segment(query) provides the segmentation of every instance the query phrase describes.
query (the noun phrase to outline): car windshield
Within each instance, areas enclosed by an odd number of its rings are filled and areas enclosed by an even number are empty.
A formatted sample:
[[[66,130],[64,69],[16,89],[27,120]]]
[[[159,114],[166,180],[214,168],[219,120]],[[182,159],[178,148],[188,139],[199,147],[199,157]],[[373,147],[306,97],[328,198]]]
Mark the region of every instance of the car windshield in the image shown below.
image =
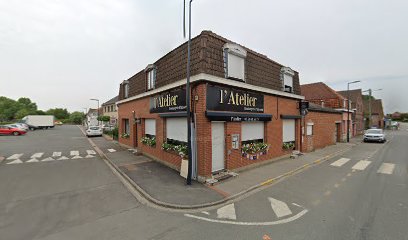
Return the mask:
[[[371,134],[382,134],[382,130],[380,129],[370,129],[366,131],[368,132],[366,133]]]

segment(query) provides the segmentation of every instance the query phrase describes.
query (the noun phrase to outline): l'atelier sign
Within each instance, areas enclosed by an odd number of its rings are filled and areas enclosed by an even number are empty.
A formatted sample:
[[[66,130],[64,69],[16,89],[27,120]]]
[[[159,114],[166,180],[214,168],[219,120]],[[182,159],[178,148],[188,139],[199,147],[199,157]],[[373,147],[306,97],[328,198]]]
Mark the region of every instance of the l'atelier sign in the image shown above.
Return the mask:
[[[207,110],[218,111],[248,112],[257,112],[264,113],[264,96],[261,94],[251,92],[247,92],[242,90],[238,90],[226,87],[207,85]]]
[[[174,112],[185,111],[186,109],[186,91],[183,89],[179,89],[167,92],[154,96],[150,98],[150,113],[155,113]]]

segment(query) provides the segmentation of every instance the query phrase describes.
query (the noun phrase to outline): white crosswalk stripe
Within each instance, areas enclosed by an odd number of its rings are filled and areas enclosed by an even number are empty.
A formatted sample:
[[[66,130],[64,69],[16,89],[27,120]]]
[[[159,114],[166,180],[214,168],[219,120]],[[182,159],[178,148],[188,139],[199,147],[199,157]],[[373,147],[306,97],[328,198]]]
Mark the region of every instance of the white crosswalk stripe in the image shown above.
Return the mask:
[[[14,154],[11,156],[6,159],[8,160],[14,160],[18,159],[22,156],[23,156],[22,152],[21,154]]]
[[[57,159],[58,160],[66,160],[70,158],[63,156]]]
[[[25,162],[28,163],[39,162],[39,160],[35,158],[33,158],[27,161]]]
[[[86,155],[85,158],[92,158],[96,156],[93,155]]]
[[[77,155],[76,155],[71,158],[72,159],[80,159],[84,157]]]
[[[39,152],[34,154],[30,157],[33,158],[41,158],[42,157],[44,153],[43,152]]]
[[[107,149],[108,151],[112,153],[112,152],[116,152],[116,150],[114,149]]]
[[[272,208],[278,218],[293,214],[292,213],[292,211],[291,211],[286,203],[270,197],[268,199],[270,202]]]
[[[395,164],[389,163],[382,163],[382,164],[378,170],[377,173],[386,174],[392,174],[394,170],[395,166]]]
[[[53,152],[52,157],[61,157],[62,153],[60,152]]]
[[[347,163],[347,162],[351,160],[348,158],[341,158],[339,159],[331,164],[330,164],[331,166],[340,167]]]
[[[87,154],[90,155],[96,154],[97,153],[93,150],[86,150]]]
[[[70,151],[70,155],[73,156],[78,156],[79,155],[79,151],[73,150],[75,151]]]
[[[359,170],[361,171],[366,169],[371,162],[372,161],[363,160],[361,160],[355,164],[352,168],[354,170]]]
[[[229,219],[236,220],[236,216],[234,203],[227,205],[218,209],[217,210],[217,217],[221,219]]]
[[[8,164],[17,164],[24,163],[19,159],[15,160],[11,162],[6,163]]]
[[[44,159],[43,158],[42,162],[52,161],[56,160],[50,157],[48,157]]]

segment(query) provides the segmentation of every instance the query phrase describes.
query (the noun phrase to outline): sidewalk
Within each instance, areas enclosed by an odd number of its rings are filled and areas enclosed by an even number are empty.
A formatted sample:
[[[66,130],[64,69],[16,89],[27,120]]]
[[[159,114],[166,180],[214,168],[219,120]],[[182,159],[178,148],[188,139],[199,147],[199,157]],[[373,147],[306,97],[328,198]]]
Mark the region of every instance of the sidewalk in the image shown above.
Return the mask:
[[[194,208],[205,207],[225,202],[227,200],[232,199],[249,192],[257,188],[270,184],[282,178],[301,171],[314,164],[318,164],[323,161],[347,151],[360,142],[361,138],[356,137],[349,143],[340,143],[306,154],[295,159],[286,158],[251,169],[242,172],[236,177],[231,178],[221,182],[213,186],[209,186],[193,181],[192,186],[186,186],[184,178],[180,177],[178,172],[145,156],[136,156],[127,149],[121,147],[117,142],[107,140],[103,138],[93,138],[91,139],[99,149],[101,149],[109,162],[144,196],[150,201],[166,207],[177,208]],[[115,149],[117,152],[110,152],[106,149]]]

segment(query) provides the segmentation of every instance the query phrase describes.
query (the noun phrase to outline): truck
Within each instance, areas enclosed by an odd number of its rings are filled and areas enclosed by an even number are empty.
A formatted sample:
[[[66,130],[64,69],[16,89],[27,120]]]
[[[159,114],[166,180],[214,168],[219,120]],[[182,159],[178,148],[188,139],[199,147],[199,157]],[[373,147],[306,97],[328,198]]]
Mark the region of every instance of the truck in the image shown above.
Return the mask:
[[[28,115],[22,119],[22,122],[28,125],[30,130],[43,129],[54,128],[54,116],[52,115]]]

